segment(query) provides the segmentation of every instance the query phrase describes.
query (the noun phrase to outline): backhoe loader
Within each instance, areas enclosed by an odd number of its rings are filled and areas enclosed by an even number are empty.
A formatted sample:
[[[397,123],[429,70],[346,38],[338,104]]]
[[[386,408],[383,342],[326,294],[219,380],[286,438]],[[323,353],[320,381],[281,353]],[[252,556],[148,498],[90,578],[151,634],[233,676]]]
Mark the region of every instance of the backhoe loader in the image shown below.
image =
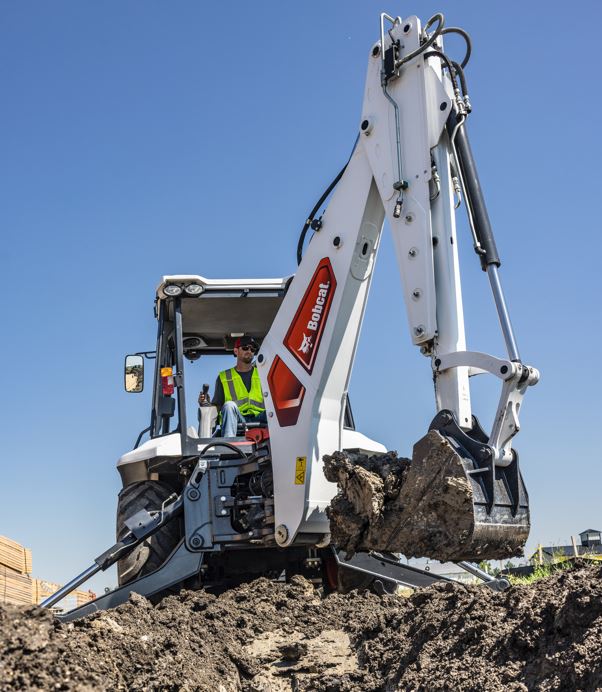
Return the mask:
[[[521,360],[500,280],[500,261],[466,128],[472,110],[464,71],[471,52],[470,36],[462,29],[446,26],[440,13],[423,24],[417,16],[402,18],[381,14],[378,40],[370,47],[363,103],[351,157],[309,213],[298,242],[298,268],[293,276],[267,279],[209,279],[199,275],[165,275],[156,290],[157,347],[126,357],[126,390],[142,391],[145,362],[153,365],[151,423],[117,465],[123,485],[117,509],[117,542],[80,575],[44,603],[49,607],[93,574],[118,562],[119,587],[65,616],[71,619],[125,602],[131,590],[152,598],[182,586],[220,590],[256,577],[287,578],[299,572],[328,588],[342,590],[364,585],[387,591],[399,584],[422,587],[438,578],[407,565],[398,554],[453,559],[498,589],[503,586],[470,563],[519,554],[529,533],[529,504],[512,441],[519,429],[519,413],[526,390],[538,381],[539,372]],[[348,561],[332,540],[327,510],[338,486],[325,475],[323,457],[343,450],[353,462],[354,456],[385,457],[388,449],[357,430],[347,391],[385,220],[392,234],[406,308],[410,339],[432,366],[426,384],[434,380],[436,413],[427,433],[418,443],[397,504],[403,517],[403,549],[386,550],[378,536]],[[235,437],[221,437],[218,411],[210,405],[199,408],[199,419],[187,420],[186,400],[198,395],[186,387],[187,366],[199,358],[232,353],[237,337],[252,336],[260,346],[256,358],[267,422],[241,425]],[[466,209],[472,243],[492,292],[507,353],[501,356],[467,351],[456,230],[457,208]],[[485,432],[471,408],[470,377],[486,374],[499,380],[500,396],[492,428]],[[466,55],[457,62],[445,53],[443,41],[450,32],[464,38]],[[463,502],[447,502],[455,488],[461,488]],[[445,537],[444,547],[427,539],[435,534]]]

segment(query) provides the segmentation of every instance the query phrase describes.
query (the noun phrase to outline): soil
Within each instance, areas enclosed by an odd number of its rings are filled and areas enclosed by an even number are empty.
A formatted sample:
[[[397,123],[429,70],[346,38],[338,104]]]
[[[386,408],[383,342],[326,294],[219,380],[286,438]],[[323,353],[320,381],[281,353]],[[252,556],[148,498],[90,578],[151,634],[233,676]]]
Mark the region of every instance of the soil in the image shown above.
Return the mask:
[[[474,502],[475,487],[479,492],[478,480],[469,480],[466,463],[446,438],[436,431],[431,431],[414,446],[412,460],[398,457],[395,452],[376,456],[339,452],[323,457],[326,480],[338,483],[338,492],[327,509],[333,543],[351,555],[356,552],[371,550],[397,552],[409,557],[427,557],[442,561],[464,561],[499,560],[521,555],[528,535],[528,525],[513,526],[511,515],[493,523],[483,512],[475,515]]]
[[[57,622],[51,613],[37,607],[21,608],[0,605],[0,690],[204,690],[219,691],[316,690],[320,691],[375,690],[602,690],[602,568],[579,567],[526,586],[515,586],[500,594],[483,587],[444,582],[406,597],[355,592],[321,597],[309,582],[298,576],[287,584],[260,579],[215,597],[205,592],[184,592],[167,598],[155,606],[136,594],[124,605],[67,625]]]

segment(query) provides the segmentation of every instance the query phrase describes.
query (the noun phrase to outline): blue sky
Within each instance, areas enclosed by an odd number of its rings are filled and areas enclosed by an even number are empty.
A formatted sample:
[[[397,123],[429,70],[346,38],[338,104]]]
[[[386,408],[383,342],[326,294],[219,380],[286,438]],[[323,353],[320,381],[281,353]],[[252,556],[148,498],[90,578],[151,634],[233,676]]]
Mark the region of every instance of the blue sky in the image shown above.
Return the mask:
[[[282,3],[123,2],[0,2],[1,157],[0,164],[4,336],[0,343],[5,393],[1,400],[3,474],[0,486],[0,532],[33,548],[35,576],[59,582],[69,579],[112,543],[119,479],[114,465],[148,423],[149,395],[126,395],[121,387],[124,354],[153,348],[155,329],[152,308],[155,287],[164,273],[194,273],[210,277],[283,276],[294,273],[296,239],[308,211],[348,157],[357,132],[368,53],[378,36],[379,13],[415,13],[425,19],[440,9],[449,25],[462,25],[473,37],[473,56],[466,72],[473,106],[469,129],[502,259],[501,274],[523,359],[542,370],[542,382],[525,399],[517,445],[531,499],[533,531],[529,545],[563,543],[585,528],[602,528],[599,423],[600,370],[590,351],[602,337],[600,322],[600,109],[598,49],[590,31],[602,18],[601,4],[583,1],[570,13],[562,2],[504,3],[425,1],[384,6],[374,0]],[[428,362],[411,346],[392,244],[385,235],[350,390],[358,428],[404,455],[424,432],[435,410]],[[469,348],[504,355],[487,280],[472,252],[465,222],[459,226]],[[475,412],[490,416],[498,395],[497,381],[475,382]],[[197,382],[212,382],[222,362],[198,363]],[[109,574],[93,581],[96,588],[114,583]],[[461,46],[448,41],[449,52],[460,55]]]

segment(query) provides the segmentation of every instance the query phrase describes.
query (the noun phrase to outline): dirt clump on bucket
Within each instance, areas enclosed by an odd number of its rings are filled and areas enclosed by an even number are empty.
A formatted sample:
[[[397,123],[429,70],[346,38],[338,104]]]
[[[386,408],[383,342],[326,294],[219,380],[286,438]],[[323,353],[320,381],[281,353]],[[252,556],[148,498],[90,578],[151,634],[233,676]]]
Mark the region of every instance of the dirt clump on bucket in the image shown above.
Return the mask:
[[[155,606],[140,596],[132,595],[128,604],[69,624],[60,624],[48,610],[0,606],[0,690],[203,690],[228,691],[317,690],[324,691],[421,689],[436,690],[590,690],[602,687],[602,570],[595,567],[558,572],[546,580],[496,593],[484,587],[445,582],[416,592],[408,598],[367,593],[321,595],[303,577],[294,577],[290,583],[276,583],[263,579],[235,588],[217,597],[201,591],[170,596]]]
[[[327,480],[337,484],[338,492],[327,509],[333,543],[351,555],[356,552],[381,551],[399,552],[408,557],[426,557],[442,561],[466,561],[497,560],[522,555],[524,544],[528,536],[528,525],[513,526],[509,520],[502,531],[483,523],[474,512],[474,487],[467,474],[467,464],[449,441],[437,431],[431,431],[414,446],[412,459],[397,457],[395,452],[377,455],[343,452],[323,456],[324,473]]]

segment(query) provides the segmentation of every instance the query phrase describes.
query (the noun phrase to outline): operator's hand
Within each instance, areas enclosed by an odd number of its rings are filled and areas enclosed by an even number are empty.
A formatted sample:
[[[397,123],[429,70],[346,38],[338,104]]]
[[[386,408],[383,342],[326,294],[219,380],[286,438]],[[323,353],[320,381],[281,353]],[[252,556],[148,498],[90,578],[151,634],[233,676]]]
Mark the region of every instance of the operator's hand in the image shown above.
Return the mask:
[[[198,403],[199,405],[203,405],[207,400],[208,402],[208,397],[205,393],[201,392],[199,395],[198,399]]]

